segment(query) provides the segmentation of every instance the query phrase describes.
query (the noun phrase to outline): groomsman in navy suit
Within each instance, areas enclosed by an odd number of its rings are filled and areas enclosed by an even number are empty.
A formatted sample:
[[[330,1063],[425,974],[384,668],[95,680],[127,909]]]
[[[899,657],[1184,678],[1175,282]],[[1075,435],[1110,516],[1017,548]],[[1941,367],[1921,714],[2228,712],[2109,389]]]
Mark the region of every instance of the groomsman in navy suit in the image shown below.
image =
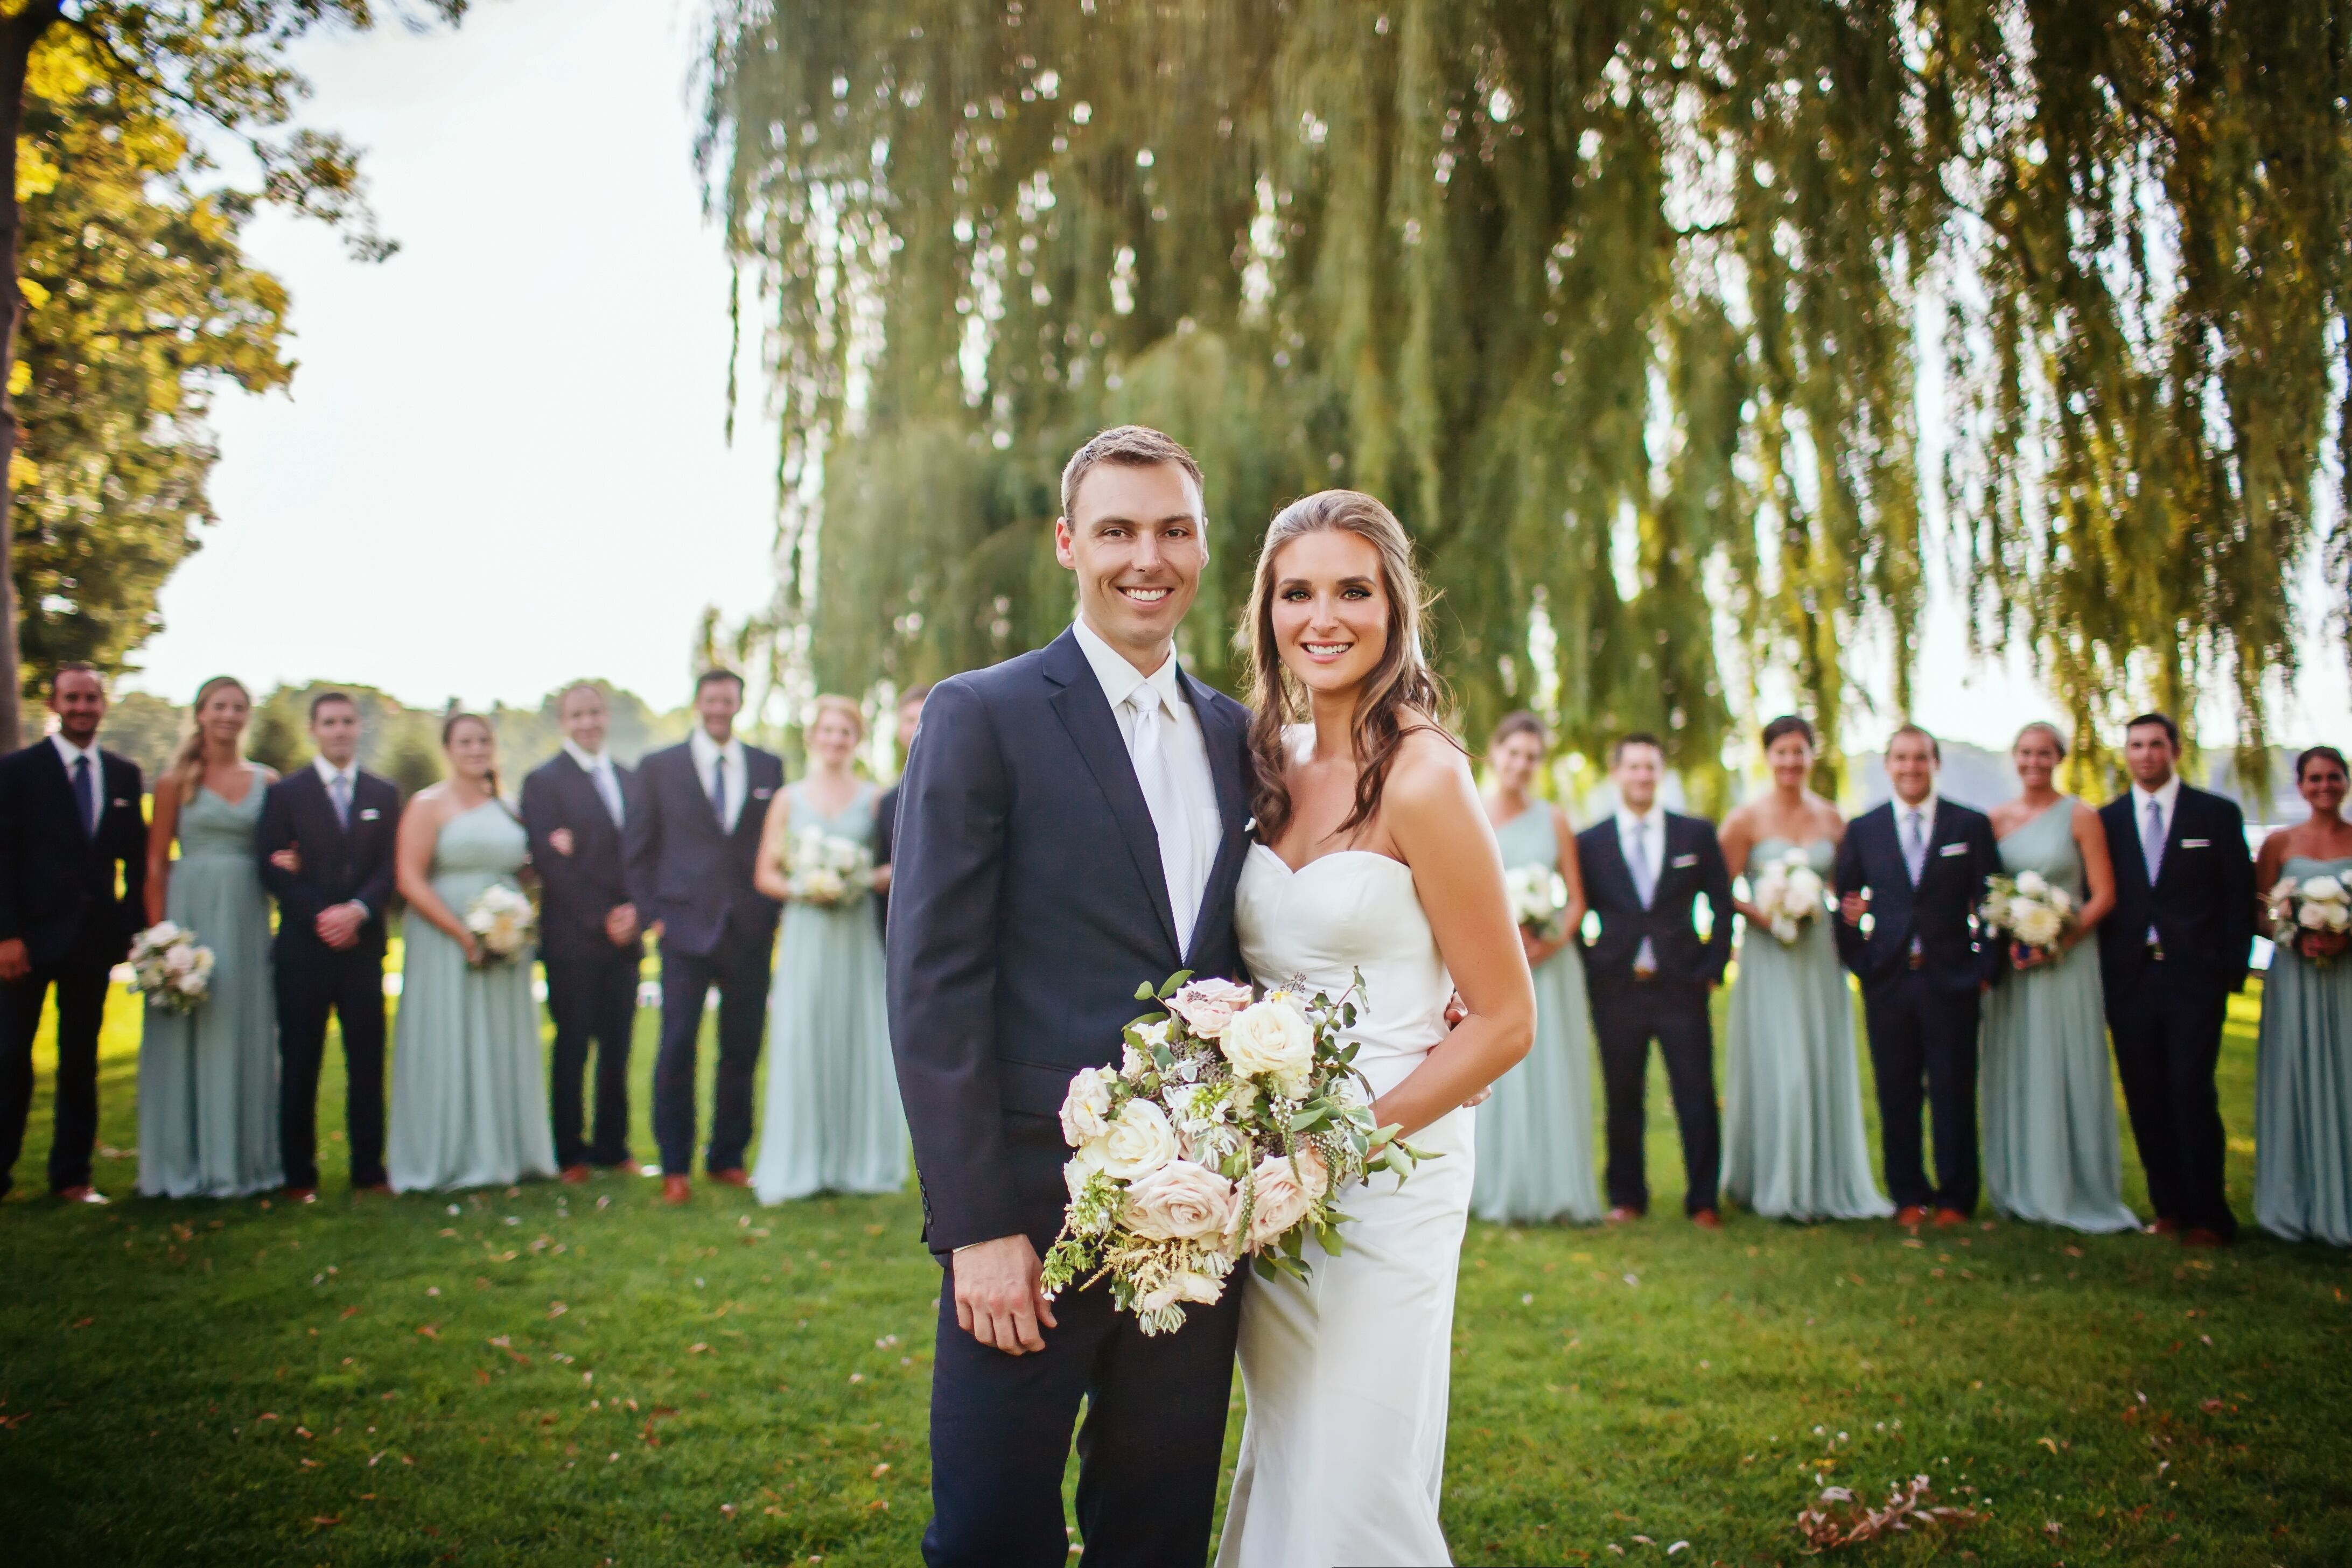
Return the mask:
[[[141,771],[129,760],[99,748],[96,737],[108,703],[102,680],[90,665],[62,666],[53,680],[49,704],[58,724],[53,734],[0,761],[0,1194],[8,1191],[32,1102],[34,1039],[47,992],[56,989],[58,1020],[53,1137],[47,1162],[48,1189],[65,1201],[104,1203],[91,1183],[91,1158],[98,1125],[97,1048],[111,972],[143,923],[146,835]]]
[[[766,810],[783,783],[781,759],[740,742],[731,728],[742,703],[742,680],[731,672],[713,669],[701,675],[695,692],[698,724],[687,742],[647,754],[639,763],[639,798],[629,812],[625,832],[626,889],[641,918],[660,929],[662,1023],[654,1081],[654,1117],[667,1203],[687,1203],[694,1142],[697,1042],[709,989],[719,991],[719,1047],[712,1124],[704,1168],[714,1181],[748,1187],[743,1154],[751,1135],[751,1101],[780,904],[756,890],[751,879]]]
[[[383,972],[400,804],[397,785],[356,765],[362,725],[356,703],[345,693],[326,690],[312,698],[308,723],[316,752],[311,766],[293,772],[270,787],[255,835],[259,877],[280,908],[273,954],[280,1062],[280,1131],[289,1198],[313,1202],[320,1178],[317,1160],[316,1101],[330,1014],[339,1021],[347,1074],[346,1128],[353,1190],[389,1192],[384,1163],[385,1016]]]
[[[2229,994],[2244,987],[2255,927],[2254,878],[2240,808],[2227,799],[2187,785],[2175,772],[2179,752],[2178,727],[2167,714],[2147,713],[2129,721],[2125,758],[2133,786],[2100,810],[2116,881],[2116,904],[2098,929],[2106,1010],[2118,1069],[2159,1233],[2178,1235],[2185,1247],[2216,1247],[2235,1239],[2238,1226],[2224,1190],[2225,1135],[2214,1081]]]
[[[581,681],[559,698],[559,719],[567,737],[561,752],[525,777],[520,805],[543,890],[540,941],[555,1032],[551,1092],[556,1160],[566,1183],[586,1182],[592,1164],[611,1167],[627,1163],[629,1121],[627,1070],[643,945],[637,912],[625,886],[623,837],[637,775],[614,763],[606,750],[608,707],[599,687]],[[583,1079],[592,1040],[596,1051],[593,1138],[583,1139]]]
[[[1615,742],[1611,770],[1621,801],[1614,817],[1577,835],[1581,878],[1600,930],[1585,946],[1588,989],[1604,1079],[1608,1151],[1606,1178],[1612,1221],[1633,1220],[1646,1213],[1649,1196],[1644,1172],[1643,1099],[1650,1042],[1656,1039],[1666,1068],[1683,1144],[1686,1178],[1685,1212],[1702,1228],[1717,1229],[1720,1129],[1713,1076],[1708,992],[1721,982],[1730,955],[1732,907],[1727,867],[1711,823],[1659,808],[1655,798],[1664,763],[1657,738],[1635,732]],[[1703,940],[1696,929],[1696,903],[1703,894],[1711,908],[1712,931]]]
[[[1940,745],[1918,725],[1904,725],[1889,738],[1885,759],[1895,798],[1854,818],[1835,860],[1835,885],[1843,893],[1835,933],[1841,956],[1861,983],[1880,1111],[1886,1180],[1902,1226],[1919,1226],[1932,1213],[1938,1226],[1963,1225],[1976,1206],[1979,1186],[1977,1110],[1978,1036],[1980,995],[1997,972],[1999,948],[1980,948],[1973,923],[1990,877],[2000,870],[1997,847],[1988,816],[1937,794]],[[1921,1137],[1922,1087],[1933,1131],[1937,1181],[1927,1179]]]

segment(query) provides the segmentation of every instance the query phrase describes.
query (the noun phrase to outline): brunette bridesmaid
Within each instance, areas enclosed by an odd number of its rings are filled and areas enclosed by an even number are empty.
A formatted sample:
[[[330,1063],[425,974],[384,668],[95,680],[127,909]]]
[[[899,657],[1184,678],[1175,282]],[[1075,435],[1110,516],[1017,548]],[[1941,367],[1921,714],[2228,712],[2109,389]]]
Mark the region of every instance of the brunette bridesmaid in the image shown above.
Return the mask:
[[[2258,1051],[2256,1218],[2264,1229],[2285,1238],[2352,1247],[2352,960],[2345,933],[2316,930],[2278,934],[2273,963],[2263,981]],[[2352,889],[2352,826],[2341,815],[2348,781],[2344,755],[2330,746],[2302,752],[2295,765],[2295,784],[2312,811],[2305,823],[2276,831],[2264,842],[2257,862],[2257,886],[2266,900],[2289,878],[2299,887],[2326,878]]]

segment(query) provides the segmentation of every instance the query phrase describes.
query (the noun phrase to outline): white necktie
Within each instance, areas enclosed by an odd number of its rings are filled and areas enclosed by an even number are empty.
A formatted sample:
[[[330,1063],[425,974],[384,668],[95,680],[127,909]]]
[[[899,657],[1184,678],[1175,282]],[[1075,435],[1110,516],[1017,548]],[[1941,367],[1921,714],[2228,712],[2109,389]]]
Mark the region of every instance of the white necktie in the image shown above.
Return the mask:
[[[615,776],[607,759],[599,756],[591,773],[597,791],[615,827],[624,826],[624,808]]]
[[[1921,812],[1915,807],[1906,814],[1906,827],[1904,852],[1910,880],[1916,888],[1923,873],[1927,849]]]
[[[1138,685],[1126,699],[1135,716],[1129,751],[1137,779],[1153,822],[1180,947],[1187,949],[1202,891],[1192,881],[1192,825],[1177,779],[1165,727],[1171,720],[1164,713],[1161,694],[1150,681]]]

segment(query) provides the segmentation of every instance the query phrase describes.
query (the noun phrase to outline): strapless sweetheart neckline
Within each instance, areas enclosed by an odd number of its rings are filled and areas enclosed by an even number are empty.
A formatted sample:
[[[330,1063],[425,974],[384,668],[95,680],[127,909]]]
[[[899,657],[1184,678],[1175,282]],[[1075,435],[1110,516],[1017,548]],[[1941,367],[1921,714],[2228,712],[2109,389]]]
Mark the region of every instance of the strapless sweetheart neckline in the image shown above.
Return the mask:
[[[1390,864],[1409,871],[1411,868],[1402,861],[1376,851],[1351,848],[1328,852],[1317,857],[1301,866],[1294,868],[1268,845],[1255,841],[1251,847],[1252,852],[1264,852],[1290,877],[1300,877],[1319,865],[1347,857],[1366,857]]]

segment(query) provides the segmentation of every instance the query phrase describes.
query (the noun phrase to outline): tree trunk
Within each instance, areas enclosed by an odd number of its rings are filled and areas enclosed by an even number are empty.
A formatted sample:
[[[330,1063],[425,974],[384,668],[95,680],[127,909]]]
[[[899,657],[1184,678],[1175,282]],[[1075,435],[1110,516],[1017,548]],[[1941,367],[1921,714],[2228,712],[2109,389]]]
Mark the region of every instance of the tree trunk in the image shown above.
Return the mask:
[[[10,385],[15,366],[16,329],[23,310],[17,274],[22,218],[16,194],[18,142],[28,61],[34,46],[60,15],[61,0],[37,0],[0,25],[0,752],[14,751],[21,741],[21,673],[18,610],[13,572],[13,464],[18,433]]]

